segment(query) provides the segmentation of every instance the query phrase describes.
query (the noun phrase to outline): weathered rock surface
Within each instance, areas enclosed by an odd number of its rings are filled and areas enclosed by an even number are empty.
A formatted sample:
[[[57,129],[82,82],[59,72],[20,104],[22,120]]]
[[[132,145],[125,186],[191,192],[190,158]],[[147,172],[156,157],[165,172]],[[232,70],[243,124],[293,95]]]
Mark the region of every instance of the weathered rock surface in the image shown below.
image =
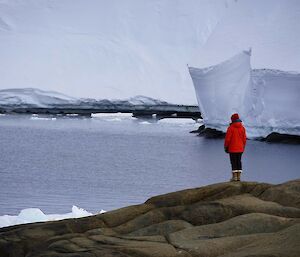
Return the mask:
[[[224,183],[176,192],[154,197],[148,200],[144,204],[128,207],[102,214],[79,219],[72,219],[53,222],[20,225],[0,229],[0,256],[23,257],[35,257],[39,256],[48,257],[93,257],[97,256],[106,257],[127,257],[131,256],[140,257],[194,257],[198,256],[213,257],[265,257],[269,256],[300,257],[300,180],[295,180],[283,184],[277,185],[249,182]]]

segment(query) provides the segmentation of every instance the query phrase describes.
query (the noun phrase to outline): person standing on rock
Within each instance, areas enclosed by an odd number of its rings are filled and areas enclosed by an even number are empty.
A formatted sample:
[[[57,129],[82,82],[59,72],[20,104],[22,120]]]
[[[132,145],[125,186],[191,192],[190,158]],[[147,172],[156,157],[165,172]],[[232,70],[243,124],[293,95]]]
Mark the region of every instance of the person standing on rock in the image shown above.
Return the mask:
[[[242,165],[241,158],[245,148],[246,142],[246,131],[237,113],[236,113],[231,116],[231,122],[227,130],[225,138],[224,147],[226,153],[229,153],[231,165],[232,167],[232,177],[230,181],[240,181],[240,177],[242,172]]]

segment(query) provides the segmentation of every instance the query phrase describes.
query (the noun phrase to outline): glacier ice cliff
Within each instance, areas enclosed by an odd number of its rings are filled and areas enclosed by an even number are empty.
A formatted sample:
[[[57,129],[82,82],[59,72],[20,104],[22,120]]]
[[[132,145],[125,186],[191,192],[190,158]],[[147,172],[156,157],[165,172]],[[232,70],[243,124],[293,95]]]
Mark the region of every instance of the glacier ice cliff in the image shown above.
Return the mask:
[[[250,64],[251,54],[251,50],[240,52],[228,60],[216,65],[205,68],[200,68],[189,67],[189,71],[193,81],[197,97],[198,102],[206,127],[217,129],[225,132],[229,123],[231,114],[235,112],[239,113],[247,129],[248,138],[256,138],[265,137],[274,132],[293,135],[300,135],[300,74],[295,72],[287,72],[269,69],[252,69]]]
[[[13,88],[39,88],[45,90],[51,90],[79,97],[109,99],[120,99],[129,98],[135,95],[144,95],[165,100],[169,102],[184,103],[196,103],[191,81],[186,66],[193,54],[206,40],[222,15],[227,10],[225,2],[234,4],[234,0],[207,0],[203,1],[193,0],[180,1],[168,0],[135,0],[125,1],[113,0],[109,1],[101,0],[79,0],[75,1],[45,0],[40,1],[0,0],[0,89]]]
[[[78,97],[109,99],[124,99],[136,95],[145,95],[150,97],[180,104],[196,104],[196,99],[191,80],[186,68],[186,64],[195,67],[206,67],[227,60],[237,52],[250,46],[255,50],[252,56],[252,67],[257,68],[267,67],[273,69],[300,71],[300,1],[296,0],[285,1],[281,0],[166,0],[78,0],[74,1],[48,0],[0,0],[0,89],[13,88],[39,88],[43,90],[51,90]]]

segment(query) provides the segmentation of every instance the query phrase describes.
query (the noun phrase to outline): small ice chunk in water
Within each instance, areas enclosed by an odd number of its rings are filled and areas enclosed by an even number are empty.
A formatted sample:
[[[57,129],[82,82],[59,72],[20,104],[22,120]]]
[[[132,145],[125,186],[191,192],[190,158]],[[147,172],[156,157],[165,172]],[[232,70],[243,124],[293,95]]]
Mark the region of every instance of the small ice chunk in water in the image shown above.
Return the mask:
[[[21,211],[18,216],[17,216],[20,221],[20,222],[25,223],[37,222],[42,221],[48,221],[48,219],[47,217],[40,209],[36,208],[27,208],[29,209],[25,209],[21,210]]]
[[[170,124],[187,125],[192,125],[196,124],[196,121],[190,118],[165,118],[158,121],[159,124]]]
[[[59,220],[71,218],[78,218],[85,217],[93,215],[93,214],[85,210],[74,205],[72,208],[72,212],[63,214],[48,214],[50,215],[45,214],[38,208],[29,208],[21,210],[21,212],[17,215],[6,215],[0,216],[0,228],[14,225],[27,223],[40,222]],[[102,210],[95,214],[101,214],[107,212],[103,210]]]
[[[72,208],[72,213],[74,218],[76,218],[88,216],[93,215],[82,208],[80,208],[74,205]]]

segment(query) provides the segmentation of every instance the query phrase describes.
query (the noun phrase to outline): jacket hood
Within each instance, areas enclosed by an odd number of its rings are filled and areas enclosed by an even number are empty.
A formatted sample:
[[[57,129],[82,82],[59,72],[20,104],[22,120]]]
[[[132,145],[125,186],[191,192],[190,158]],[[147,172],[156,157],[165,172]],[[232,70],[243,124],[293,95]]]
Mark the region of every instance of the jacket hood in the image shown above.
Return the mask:
[[[242,127],[242,122],[240,121],[236,121],[232,123],[231,122],[231,126],[232,126],[237,128]]]

